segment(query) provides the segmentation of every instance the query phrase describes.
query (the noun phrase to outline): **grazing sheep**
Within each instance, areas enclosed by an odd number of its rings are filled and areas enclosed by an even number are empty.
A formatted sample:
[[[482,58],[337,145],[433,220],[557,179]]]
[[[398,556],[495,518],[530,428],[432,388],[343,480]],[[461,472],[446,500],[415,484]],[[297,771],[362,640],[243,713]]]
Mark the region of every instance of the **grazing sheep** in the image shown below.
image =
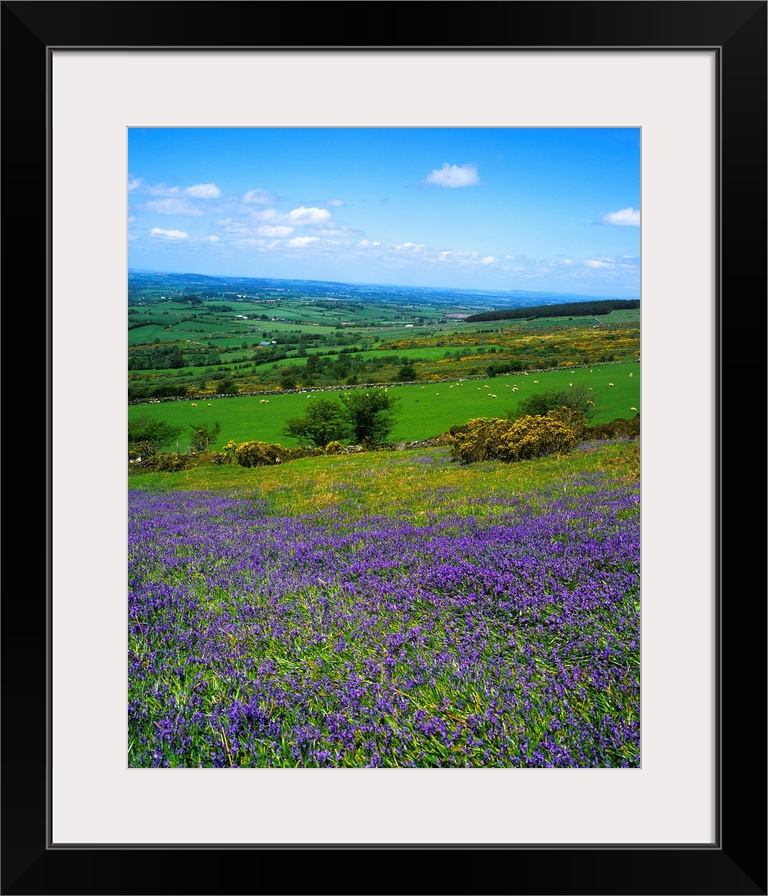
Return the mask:
[[[638,409],[635,407],[631,407],[630,410],[633,411],[637,412]]]
[[[569,386],[572,387],[573,387],[573,383],[569,383]]]
[[[629,374],[629,377],[632,377],[633,375],[633,374],[631,371]]]
[[[609,382],[608,385],[609,387],[613,387],[614,385],[613,383]]]
[[[497,398],[497,395],[492,393],[489,393],[489,397]]]
[[[539,381],[537,380],[532,381],[535,383],[533,384],[538,384]]]
[[[208,403],[207,405],[208,407],[212,407],[212,403]]]
[[[197,407],[197,404],[193,402],[192,404],[191,402],[191,406],[193,407]]]

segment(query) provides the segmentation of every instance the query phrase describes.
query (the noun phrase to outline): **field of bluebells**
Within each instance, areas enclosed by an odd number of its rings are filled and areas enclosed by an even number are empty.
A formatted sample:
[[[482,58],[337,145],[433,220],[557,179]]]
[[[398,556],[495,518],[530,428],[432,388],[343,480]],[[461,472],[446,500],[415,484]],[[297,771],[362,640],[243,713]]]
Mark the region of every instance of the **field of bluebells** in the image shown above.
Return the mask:
[[[387,452],[371,470],[362,457],[334,459],[335,480],[324,485],[325,502],[291,501],[290,481],[317,475],[325,458],[296,461],[288,485],[270,490],[276,471],[247,470],[237,487],[200,490],[160,489],[150,483],[129,490],[129,766],[139,767],[640,767],[640,683],[639,482],[598,468],[582,469],[572,463],[534,487],[505,487],[501,465],[477,464],[460,472],[442,448],[420,452]],[[424,470],[430,490],[407,487]]]

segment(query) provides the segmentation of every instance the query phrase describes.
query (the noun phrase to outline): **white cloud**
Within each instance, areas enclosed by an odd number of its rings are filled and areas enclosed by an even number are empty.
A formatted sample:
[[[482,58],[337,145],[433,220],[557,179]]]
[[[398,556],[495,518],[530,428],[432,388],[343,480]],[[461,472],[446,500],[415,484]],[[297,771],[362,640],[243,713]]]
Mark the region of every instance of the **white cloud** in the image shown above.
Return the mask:
[[[345,205],[344,201],[339,199],[333,199],[327,201],[327,205],[331,207],[340,207]]]
[[[176,187],[168,187],[163,184],[159,184],[155,186],[147,188],[147,192],[151,195],[156,196],[170,196],[178,194],[180,188]]]
[[[197,198],[219,198],[221,194],[221,190],[213,183],[206,183],[202,184],[197,184],[185,188],[184,193],[189,196]]]
[[[268,237],[286,237],[293,233],[294,228],[290,226],[284,226],[278,225],[274,226],[268,225],[261,225],[256,230],[257,234]]]
[[[585,261],[585,266],[592,268],[609,268],[613,266],[613,259],[589,259]]]
[[[203,213],[197,206],[185,199],[169,197],[169,198],[153,200],[146,203],[146,209],[154,213],[176,215],[201,216]]]
[[[609,213],[603,216],[603,221],[608,224],[619,226],[640,226],[640,211],[630,207],[621,210]]]
[[[140,186],[142,181],[141,178],[135,178],[128,181],[128,191],[130,192],[136,190]]]
[[[209,235],[211,236],[203,237],[202,240],[208,242],[215,243],[219,241],[219,237],[216,235]]]
[[[274,221],[280,218],[279,212],[274,207],[257,211],[253,210],[250,213],[252,219],[264,221]]]
[[[188,239],[189,237],[188,233],[178,230],[168,230],[156,227],[151,230],[152,236],[170,240],[179,240]]]
[[[350,232],[344,227],[335,227],[332,226],[328,227],[316,228],[312,231],[323,238],[335,236],[349,236]],[[353,235],[359,231],[352,231]]]
[[[435,169],[427,176],[426,181],[429,183],[451,188],[467,186],[479,183],[477,169],[475,166],[470,164],[462,166],[451,165],[444,163],[441,169]]]
[[[288,241],[287,245],[293,247],[303,247],[314,241],[318,241],[317,237],[304,236],[302,237],[296,237]]]
[[[492,256],[486,256],[481,259],[482,263],[486,265],[489,265],[494,263],[497,259]]]
[[[136,221],[136,217],[132,215],[133,216],[129,216],[127,220],[129,224],[135,223]]]
[[[276,201],[276,196],[270,191],[269,191],[258,188],[246,192],[242,198],[242,201],[247,204],[269,205]]]
[[[299,207],[288,213],[285,217],[286,220],[293,224],[303,225],[324,223],[330,219],[330,213],[327,209]]]

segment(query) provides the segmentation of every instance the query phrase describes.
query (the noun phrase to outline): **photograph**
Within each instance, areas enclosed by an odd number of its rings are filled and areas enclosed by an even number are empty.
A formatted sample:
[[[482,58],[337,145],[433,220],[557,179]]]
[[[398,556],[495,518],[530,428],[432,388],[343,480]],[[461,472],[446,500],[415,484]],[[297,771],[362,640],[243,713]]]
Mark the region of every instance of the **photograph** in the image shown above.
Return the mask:
[[[329,5],[1,0],[5,347],[40,345],[29,371],[41,377],[43,450],[32,427],[5,444],[44,497],[20,502],[10,488],[3,646],[0,892],[9,896],[268,893],[596,896],[767,896],[768,818],[765,783],[766,616],[763,532],[743,503],[764,481],[754,458],[755,383],[766,367],[766,0],[472,3],[346,6],[343,24]],[[33,419],[32,393],[9,350],[5,419],[15,426]],[[27,588],[39,565],[45,587]]]
[[[196,128],[130,128],[128,135],[128,763],[130,767],[241,768],[638,768],[641,764],[640,393],[640,128]]]

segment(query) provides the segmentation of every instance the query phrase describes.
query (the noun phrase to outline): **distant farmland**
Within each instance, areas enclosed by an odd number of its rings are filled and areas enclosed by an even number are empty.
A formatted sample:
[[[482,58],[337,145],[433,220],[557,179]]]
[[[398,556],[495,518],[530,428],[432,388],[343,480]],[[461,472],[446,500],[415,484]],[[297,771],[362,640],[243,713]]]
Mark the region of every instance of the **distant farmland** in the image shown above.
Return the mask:
[[[461,424],[474,417],[503,417],[523,398],[553,389],[568,389],[570,384],[583,385],[594,392],[595,409],[594,424],[634,416],[634,408],[640,409],[640,362],[629,362],[570,369],[507,375],[488,378],[389,386],[389,393],[402,399],[396,414],[397,423],[391,437],[392,442],[428,439],[447,431],[453,424]],[[133,405],[128,408],[129,420],[144,415],[183,428],[178,450],[187,451],[193,426],[218,421],[221,425],[217,449],[231,440],[238,442],[254,440],[277,442],[289,447],[297,444],[296,440],[283,435],[282,428],[288,418],[302,415],[314,396],[334,397],[335,391],[305,390],[283,394],[171,401],[152,404]]]

